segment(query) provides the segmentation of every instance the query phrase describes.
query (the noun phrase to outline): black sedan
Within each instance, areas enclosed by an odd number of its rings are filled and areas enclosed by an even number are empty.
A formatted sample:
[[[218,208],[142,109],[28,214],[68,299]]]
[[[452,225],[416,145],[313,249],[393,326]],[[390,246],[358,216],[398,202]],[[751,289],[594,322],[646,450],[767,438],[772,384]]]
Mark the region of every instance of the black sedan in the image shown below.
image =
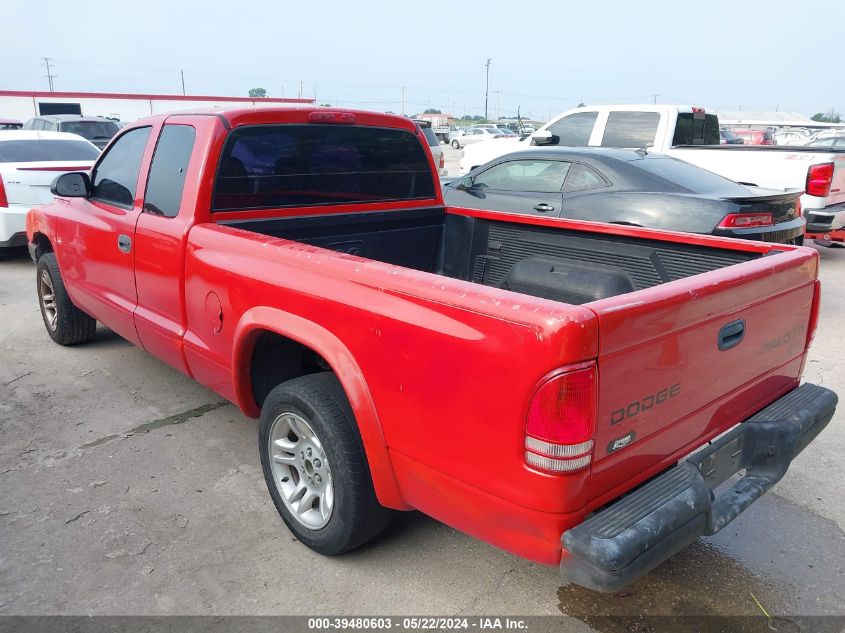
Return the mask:
[[[553,147],[508,154],[477,168],[464,177],[446,184],[443,189],[446,203],[452,206],[638,226],[677,231],[795,244],[803,243],[805,221],[800,212],[799,191],[784,192],[742,185],[680,160],[639,150]]]

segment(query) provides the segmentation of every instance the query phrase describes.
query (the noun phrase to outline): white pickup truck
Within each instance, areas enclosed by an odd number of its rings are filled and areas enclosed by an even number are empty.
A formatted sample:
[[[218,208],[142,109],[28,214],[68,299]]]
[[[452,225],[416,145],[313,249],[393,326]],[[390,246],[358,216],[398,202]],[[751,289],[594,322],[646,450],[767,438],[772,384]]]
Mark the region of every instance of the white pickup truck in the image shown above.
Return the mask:
[[[629,148],[646,148],[650,152],[668,155],[701,167],[738,182],[773,189],[802,189],[801,205],[807,221],[807,232],[822,233],[845,227],[845,149],[818,147],[719,145],[719,123],[715,114],[707,114],[703,108],[687,106],[649,105],[605,105],[576,108],[564,112],[524,139],[485,141],[466,147],[461,162],[461,175],[502,155],[536,146],[560,145]]]

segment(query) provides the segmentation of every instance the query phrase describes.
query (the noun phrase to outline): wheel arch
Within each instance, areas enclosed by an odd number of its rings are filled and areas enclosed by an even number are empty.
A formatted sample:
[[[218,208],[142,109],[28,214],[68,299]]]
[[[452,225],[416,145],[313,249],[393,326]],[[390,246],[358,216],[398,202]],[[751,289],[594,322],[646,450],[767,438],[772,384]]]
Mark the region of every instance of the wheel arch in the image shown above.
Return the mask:
[[[348,348],[329,330],[311,321],[276,308],[257,307],[249,310],[242,316],[235,330],[232,361],[234,389],[238,405],[247,416],[256,417],[260,414],[260,406],[255,397],[251,372],[256,345],[260,338],[268,333],[293,342],[311,351],[324,361],[335,374],[342,386],[355,416],[369,466],[373,483],[379,502],[384,506],[396,509],[411,509],[401,497],[379,419],[372,396],[362,371]]]

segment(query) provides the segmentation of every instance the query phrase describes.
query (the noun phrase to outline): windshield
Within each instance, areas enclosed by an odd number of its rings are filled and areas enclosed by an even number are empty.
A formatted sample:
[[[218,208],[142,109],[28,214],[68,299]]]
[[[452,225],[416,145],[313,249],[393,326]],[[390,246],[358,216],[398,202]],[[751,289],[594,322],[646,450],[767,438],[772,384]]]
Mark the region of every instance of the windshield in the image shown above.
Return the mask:
[[[673,142],[673,146],[690,145],[718,145],[720,141],[717,115],[707,114],[703,117],[690,113],[679,113],[677,119]]]
[[[430,146],[439,146],[439,141],[436,135],[431,127],[422,127],[422,131]]]
[[[60,131],[64,132],[77,134],[89,140],[96,140],[110,139],[118,130],[117,124],[109,121],[68,121],[60,123]]]
[[[93,161],[99,156],[99,151],[88,143],[82,141],[66,140],[0,140],[0,162],[30,162],[53,161]]]

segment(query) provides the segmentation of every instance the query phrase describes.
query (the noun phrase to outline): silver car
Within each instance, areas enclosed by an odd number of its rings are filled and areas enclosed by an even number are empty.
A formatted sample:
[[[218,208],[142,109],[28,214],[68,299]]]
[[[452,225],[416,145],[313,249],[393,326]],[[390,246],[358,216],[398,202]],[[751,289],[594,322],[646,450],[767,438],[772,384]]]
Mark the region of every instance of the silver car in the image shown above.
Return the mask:
[[[445,159],[444,153],[439,141],[433,129],[430,121],[421,119],[412,119],[419,125],[422,130],[424,135],[428,141],[439,176],[446,176]]]

